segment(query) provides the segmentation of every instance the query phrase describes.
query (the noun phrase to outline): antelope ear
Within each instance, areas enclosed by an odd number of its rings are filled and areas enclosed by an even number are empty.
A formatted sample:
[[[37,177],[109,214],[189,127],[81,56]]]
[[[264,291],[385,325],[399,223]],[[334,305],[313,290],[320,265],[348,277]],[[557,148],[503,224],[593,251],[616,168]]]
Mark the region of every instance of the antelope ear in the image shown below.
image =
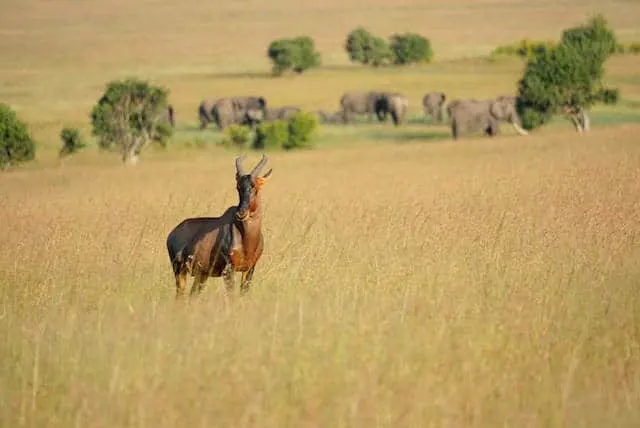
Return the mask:
[[[271,175],[272,171],[272,169],[268,169],[270,170],[262,176],[262,179],[266,179]]]
[[[264,177],[257,177],[255,181],[255,186],[256,190],[260,190],[263,185],[268,181],[268,178]]]

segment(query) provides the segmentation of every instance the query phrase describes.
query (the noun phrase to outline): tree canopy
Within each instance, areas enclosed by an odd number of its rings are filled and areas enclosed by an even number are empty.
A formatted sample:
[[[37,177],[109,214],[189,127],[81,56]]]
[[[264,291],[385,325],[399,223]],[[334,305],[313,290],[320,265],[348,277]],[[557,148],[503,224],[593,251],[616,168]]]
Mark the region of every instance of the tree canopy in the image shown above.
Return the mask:
[[[150,141],[157,141],[164,144],[172,132],[171,125],[167,123],[168,95],[168,90],[160,87],[154,87],[147,82],[134,78],[130,78],[120,81],[113,81],[108,84],[105,92],[91,111],[92,133],[98,137],[100,147],[106,149],[116,146],[121,150],[123,162],[135,164],[141,151]]]

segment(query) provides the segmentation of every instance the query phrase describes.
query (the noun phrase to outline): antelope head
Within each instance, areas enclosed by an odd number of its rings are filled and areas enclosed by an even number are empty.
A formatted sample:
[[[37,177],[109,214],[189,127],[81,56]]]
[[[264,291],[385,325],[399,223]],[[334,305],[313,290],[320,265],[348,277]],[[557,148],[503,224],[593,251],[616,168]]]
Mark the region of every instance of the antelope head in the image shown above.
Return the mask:
[[[252,215],[259,209],[258,196],[260,190],[270,176],[272,169],[269,169],[264,175],[260,176],[260,173],[268,160],[267,156],[263,154],[262,158],[249,174],[245,174],[242,164],[244,159],[244,154],[236,159],[236,183],[239,199],[238,209],[236,215],[238,219],[243,220]]]

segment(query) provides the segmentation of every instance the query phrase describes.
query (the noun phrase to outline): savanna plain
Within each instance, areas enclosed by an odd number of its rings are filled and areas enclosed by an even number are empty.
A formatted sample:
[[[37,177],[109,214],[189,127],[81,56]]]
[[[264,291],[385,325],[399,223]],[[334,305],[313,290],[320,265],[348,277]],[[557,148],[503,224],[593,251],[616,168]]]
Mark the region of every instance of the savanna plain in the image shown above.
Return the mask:
[[[640,40],[640,3],[631,1],[393,1],[257,2],[138,1],[4,0],[0,24],[0,101],[10,104],[29,125],[39,145],[36,162],[0,173],[0,426],[277,427],[407,426],[488,427],[632,427],[640,425],[640,56],[615,56],[608,61],[606,82],[621,89],[621,103],[593,110],[593,132],[579,137],[563,119],[521,138],[507,129],[497,138],[471,137],[451,142],[447,127],[422,121],[419,105],[423,93],[440,89],[450,97],[488,97],[513,93],[524,63],[516,59],[482,60],[494,46],[523,39],[557,39],[564,28],[582,23],[594,12],[603,12],[623,42]],[[225,297],[220,279],[210,279],[201,297],[177,303],[165,242],[168,231],[185,217],[217,215],[236,202],[233,151],[216,146],[219,132],[197,130],[196,106],[205,97],[260,93],[274,105],[295,104],[307,109],[335,109],[344,90],[390,88],[407,94],[413,120],[398,129],[387,123],[321,127],[314,150],[268,153],[273,174],[263,189],[265,249],[249,295]],[[179,124],[167,149],[146,148],[137,167],[122,167],[118,157],[91,148],[62,161],[57,158],[61,126],[76,126],[89,135],[88,114],[108,80],[135,75],[169,88]],[[406,68],[365,69],[349,64],[342,47],[347,32],[360,24],[386,37],[393,32],[416,31],[432,39],[436,63]],[[265,46],[275,38],[299,34],[312,35],[323,55],[324,66],[301,76],[270,78]],[[260,153],[248,153],[248,162],[258,161]]]

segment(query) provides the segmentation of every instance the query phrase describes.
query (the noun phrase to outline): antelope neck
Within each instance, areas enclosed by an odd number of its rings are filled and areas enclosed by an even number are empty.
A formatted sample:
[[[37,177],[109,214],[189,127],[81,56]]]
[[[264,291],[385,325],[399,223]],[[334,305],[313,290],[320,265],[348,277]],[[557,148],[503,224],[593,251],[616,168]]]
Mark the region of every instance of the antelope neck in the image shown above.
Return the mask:
[[[236,218],[236,221],[241,224],[241,230],[243,231],[243,235],[252,235],[260,230],[261,220],[261,207],[260,198],[259,194],[256,194],[251,202],[249,206],[249,210],[244,218]]]

